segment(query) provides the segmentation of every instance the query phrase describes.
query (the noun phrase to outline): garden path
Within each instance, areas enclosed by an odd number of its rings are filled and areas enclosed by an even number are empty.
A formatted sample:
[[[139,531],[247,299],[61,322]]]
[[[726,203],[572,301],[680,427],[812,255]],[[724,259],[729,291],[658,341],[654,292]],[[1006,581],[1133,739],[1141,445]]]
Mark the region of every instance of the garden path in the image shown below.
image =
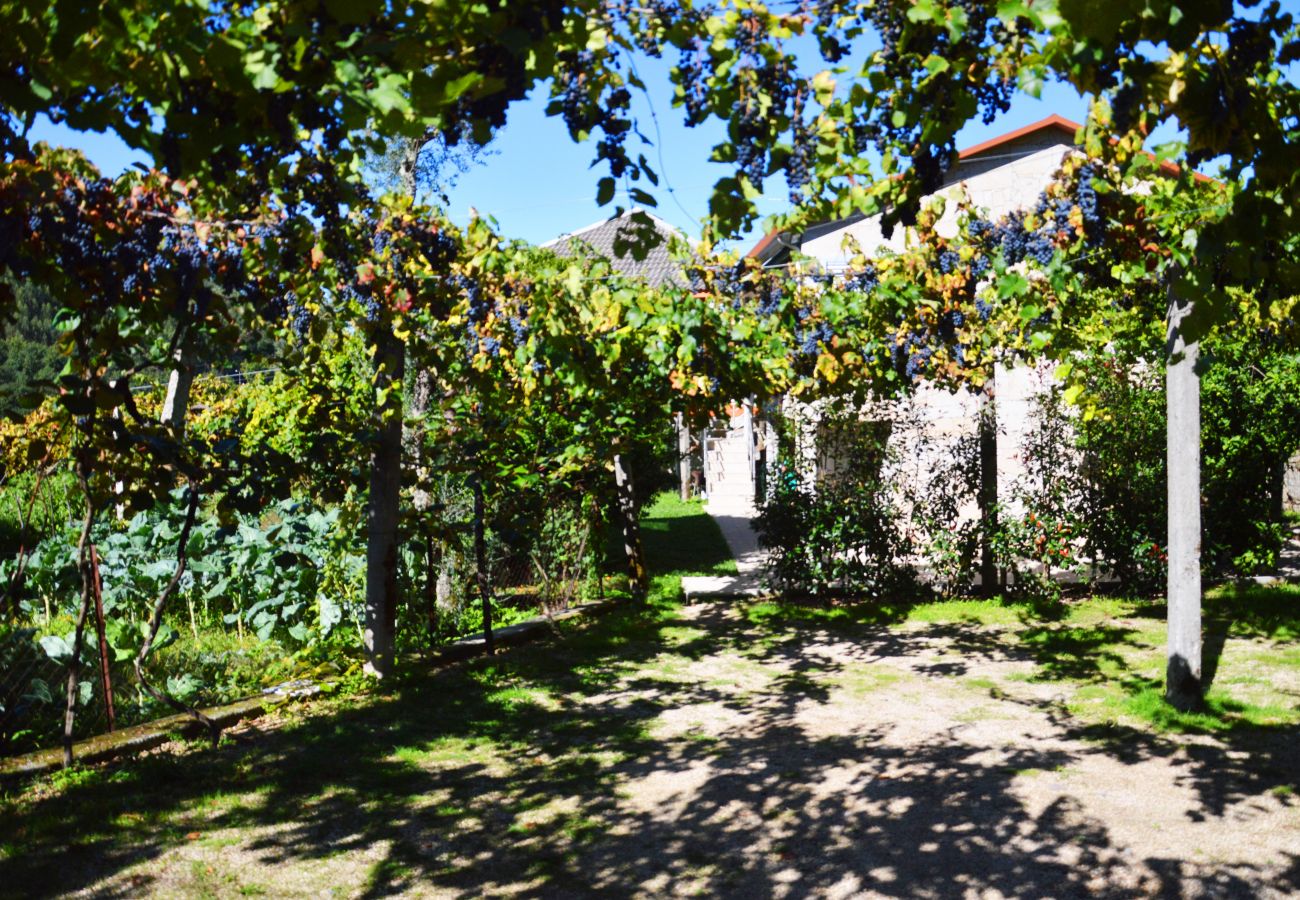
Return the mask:
[[[682,580],[683,593],[688,600],[717,597],[758,596],[765,593],[763,582],[764,557],[753,526],[753,507],[730,507],[718,508],[711,505],[709,510],[736,562],[737,575],[686,576]]]
[[[1098,688],[1104,662],[1121,651],[1159,658],[1160,623],[1115,618],[1093,626],[910,620],[880,623],[788,619],[776,604],[702,603],[663,612],[654,622],[616,613],[545,647],[407,684],[399,691],[267,732],[249,745],[140,763],[72,792],[6,812],[5,886],[22,896],[217,896],[625,897],[718,896],[779,898],[1286,897],[1300,890],[1300,812],[1294,788],[1300,753],[1294,724],[1181,738],[1163,737],[1120,721],[1093,727],[1070,713],[1071,697]],[[1251,654],[1279,651],[1271,642],[1232,639],[1218,680],[1249,674]],[[1080,642],[1090,636],[1111,640],[1111,651]]]

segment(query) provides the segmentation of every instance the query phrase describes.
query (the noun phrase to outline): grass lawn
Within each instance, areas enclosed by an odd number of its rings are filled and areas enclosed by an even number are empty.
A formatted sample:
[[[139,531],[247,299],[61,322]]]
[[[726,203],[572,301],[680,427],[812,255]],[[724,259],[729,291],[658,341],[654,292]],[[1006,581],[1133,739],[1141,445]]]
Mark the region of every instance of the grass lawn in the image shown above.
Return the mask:
[[[815,609],[770,603],[680,605],[682,574],[722,574],[733,567],[717,529],[696,504],[661,497],[642,525],[655,584],[646,607],[621,609],[586,623],[562,623],[556,639],[436,673],[413,672],[380,693],[317,702],[225,739],[221,748],[181,747],[109,767],[71,770],[9,794],[0,805],[0,895],[339,896],[629,895],[930,896],[1214,893],[1258,896],[1300,891],[1300,809],[1297,805],[1300,593],[1290,590],[1218,593],[1207,604],[1207,658],[1216,661],[1209,708],[1200,718],[1174,717],[1152,702],[1162,658],[1159,608],[1110,598],[1072,604],[1049,619],[1026,607],[980,602]]]

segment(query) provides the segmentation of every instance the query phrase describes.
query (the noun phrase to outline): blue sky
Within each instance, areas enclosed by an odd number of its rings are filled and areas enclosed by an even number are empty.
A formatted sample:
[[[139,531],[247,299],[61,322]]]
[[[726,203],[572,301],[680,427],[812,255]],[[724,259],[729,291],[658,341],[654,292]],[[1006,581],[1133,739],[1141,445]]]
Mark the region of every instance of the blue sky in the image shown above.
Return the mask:
[[[614,208],[595,205],[596,183],[606,172],[603,167],[590,168],[595,152],[595,140],[574,144],[560,119],[546,116],[547,86],[543,86],[510,110],[507,123],[480,162],[460,178],[448,196],[448,214],[459,224],[468,220],[470,207],[497,220],[503,234],[539,243],[606,218]],[[659,189],[648,188],[660,201],[652,211],[693,237],[698,237],[712,183],[733,170],[728,166],[707,162],[712,148],[723,133],[721,124],[712,122],[692,129],[684,126],[681,109],[671,108],[672,93],[667,74],[671,61],[637,57],[636,65],[651,94],[635,96],[633,111],[639,130],[658,146],[637,147],[637,137],[629,137],[628,148],[645,154],[662,179]],[[990,125],[974,122],[959,135],[959,147],[971,146],[1055,113],[1079,122],[1087,115],[1087,101],[1065,85],[1048,84],[1039,99],[1018,93],[1009,112]],[[106,174],[115,174],[145,158],[111,135],[78,132],[40,120],[33,129],[34,138],[81,148]],[[766,216],[786,209],[788,192],[782,175],[768,179],[759,210]],[[735,243],[745,249],[761,235],[761,225]],[[870,48],[862,47],[854,55],[864,54]],[[615,201],[630,206],[624,196]],[[1154,137],[1168,139],[1173,133]]]

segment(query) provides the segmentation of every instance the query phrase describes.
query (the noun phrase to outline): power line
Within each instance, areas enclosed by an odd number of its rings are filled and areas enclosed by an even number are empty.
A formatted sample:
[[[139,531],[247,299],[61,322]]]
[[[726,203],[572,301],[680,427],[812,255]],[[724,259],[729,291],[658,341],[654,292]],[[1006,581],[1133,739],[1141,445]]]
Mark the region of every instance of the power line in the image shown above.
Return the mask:
[[[627,54],[632,74],[641,86],[641,91],[646,101],[650,114],[655,134],[655,146],[659,165],[659,169],[662,174],[665,187],[677,206],[687,218],[687,221],[696,221],[686,209],[678,197],[671,183],[663,154],[663,145],[662,134],[653,100],[644,81],[640,76],[635,63],[634,54]]]

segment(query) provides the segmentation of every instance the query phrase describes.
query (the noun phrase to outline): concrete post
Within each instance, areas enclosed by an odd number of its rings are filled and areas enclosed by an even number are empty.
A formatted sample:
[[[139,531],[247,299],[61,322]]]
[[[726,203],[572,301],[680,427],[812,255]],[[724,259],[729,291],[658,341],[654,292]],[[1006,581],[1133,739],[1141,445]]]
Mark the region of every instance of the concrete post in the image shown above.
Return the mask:
[[[1171,287],[1169,301],[1166,385],[1167,419],[1168,561],[1167,606],[1167,670],[1166,699],[1175,707],[1186,710],[1199,706],[1202,700],[1201,566],[1200,427],[1200,383],[1197,368],[1199,344],[1185,339],[1181,327],[1192,309],[1192,302],[1179,298]]]

